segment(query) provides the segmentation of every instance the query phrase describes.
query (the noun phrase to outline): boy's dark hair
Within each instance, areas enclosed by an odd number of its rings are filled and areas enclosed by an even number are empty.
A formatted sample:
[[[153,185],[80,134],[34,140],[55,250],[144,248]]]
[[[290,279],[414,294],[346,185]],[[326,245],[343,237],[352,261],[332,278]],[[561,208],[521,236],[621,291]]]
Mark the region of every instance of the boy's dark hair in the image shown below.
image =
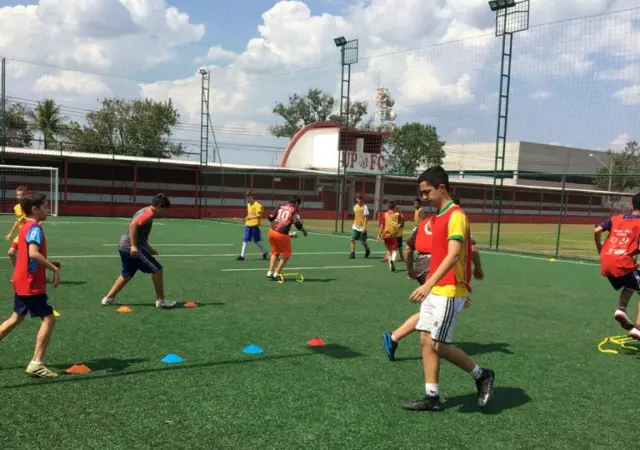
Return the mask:
[[[450,196],[452,197],[452,202],[453,200],[454,204],[460,206],[460,201],[459,197],[458,197],[454,195]]]
[[[363,197],[365,196],[361,193],[357,193],[355,197],[356,200],[361,199],[365,198]]]
[[[438,188],[441,185],[445,185],[445,189],[450,192],[449,180],[448,173],[440,166],[433,166],[424,171],[418,178],[418,183],[427,182],[430,186]]]
[[[396,205],[396,202],[394,200],[390,200],[389,199],[388,204],[389,209],[393,209]]]
[[[636,194],[635,194],[632,199],[632,208],[635,210],[640,210],[640,192]]]
[[[301,204],[301,200],[299,196],[295,195],[292,195],[290,198],[289,203],[293,205],[299,205]]]
[[[245,194],[245,198],[253,197],[253,195],[252,191],[246,191]]]
[[[419,197],[415,197],[417,198],[414,198],[414,202],[422,203],[422,201]]]
[[[26,188],[28,187],[24,185],[20,185],[16,187],[15,191],[21,191],[25,192],[29,189]]]
[[[24,213],[28,216],[30,216],[34,207],[37,208],[41,208],[44,204],[47,198],[45,194],[39,192],[33,191],[25,191],[20,201],[20,205]]]
[[[166,208],[170,207],[170,201],[168,197],[163,193],[158,193],[153,199],[151,203],[152,207],[159,207]]]

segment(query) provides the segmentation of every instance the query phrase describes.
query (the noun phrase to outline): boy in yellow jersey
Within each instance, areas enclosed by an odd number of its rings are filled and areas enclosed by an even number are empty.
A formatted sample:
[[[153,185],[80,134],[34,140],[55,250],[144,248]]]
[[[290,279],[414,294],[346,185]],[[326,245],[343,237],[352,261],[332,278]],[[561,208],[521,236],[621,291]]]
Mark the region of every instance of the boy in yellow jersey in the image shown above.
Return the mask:
[[[398,262],[405,262],[403,251],[404,237],[404,231],[405,221],[401,211],[397,205],[395,210],[399,213],[398,226],[397,242],[398,248]]]
[[[351,235],[350,246],[350,252],[349,259],[355,259],[355,246],[356,241],[360,241],[365,249],[365,258],[369,257],[371,252],[367,242],[368,235],[367,230],[369,211],[363,200],[363,194],[356,194],[356,203],[354,206],[354,218]]]
[[[444,358],[470,374],[475,381],[479,408],[485,408],[491,401],[493,397],[495,374],[491,369],[482,368],[461,349],[452,345],[452,337],[457,315],[463,308],[468,299],[471,288],[472,247],[469,221],[463,210],[454,203],[450,191],[448,174],[442,167],[436,166],[428,169],[418,178],[422,199],[429,200],[438,212],[431,224],[432,246],[430,274],[426,281],[411,294],[410,300],[421,303],[420,314],[416,329],[420,331],[425,385],[425,394],[423,398],[402,405],[406,409],[416,411],[438,411],[442,409],[439,388],[440,359]]]
[[[245,218],[244,237],[240,256],[236,259],[239,261],[244,261],[246,252],[247,245],[251,240],[260,248],[264,260],[268,259],[268,254],[262,242],[260,226],[261,220],[264,210],[263,206],[255,200],[252,193],[248,192],[246,196],[247,202],[247,215]]]
[[[7,241],[11,240],[14,232],[19,231],[22,225],[26,222],[27,218],[20,204],[20,200],[27,189],[25,186],[18,186],[16,189],[16,196],[18,203],[14,207],[14,212],[16,220],[12,228],[9,233],[5,238]],[[19,239],[19,233],[18,233],[12,243],[8,252],[8,255],[14,267],[16,262],[18,243]]]
[[[377,239],[378,243],[382,237],[387,252],[387,256],[390,270],[395,273],[395,263],[397,259],[398,247],[398,242],[397,238],[400,220],[401,220],[400,214],[397,210],[395,201],[392,200],[388,202],[388,210],[383,213],[380,218],[380,224]]]
[[[414,225],[413,232],[415,232],[418,226],[422,221],[424,217],[424,212],[422,206],[422,202],[420,198],[415,198],[413,203],[414,209],[414,214],[413,219]]]

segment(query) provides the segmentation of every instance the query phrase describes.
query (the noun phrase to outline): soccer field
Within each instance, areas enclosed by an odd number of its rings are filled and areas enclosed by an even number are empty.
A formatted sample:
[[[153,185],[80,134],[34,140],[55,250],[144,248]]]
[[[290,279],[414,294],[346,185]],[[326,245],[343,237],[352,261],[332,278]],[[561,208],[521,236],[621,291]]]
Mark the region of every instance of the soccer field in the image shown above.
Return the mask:
[[[612,316],[617,297],[592,263],[567,262],[497,253],[483,253],[486,280],[474,283],[473,306],[461,314],[454,339],[483,366],[496,370],[495,402],[483,414],[476,409],[475,386],[470,376],[443,361],[440,386],[446,401],[443,413],[410,413],[399,408],[399,402],[420,397],[424,393],[418,336],[410,336],[399,345],[396,363],[386,359],[380,333],[395,328],[418,307],[407,299],[415,285],[402,270],[394,274],[380,261],[382,246],[372,241],[373,257],[348,260],[348,240],[340,236],[316,234],[295,240],[289,272],[304,272],[305,283],[276,283],[265,280],[266,265],[252,244],[246,262],[236,262],[243,228],[231,223],[156,219],[151,239],[165,268],[165,281],[168,298],[199,303],[196,309],[155,310],[151,280],[139,274],[118,298],[133,310],[126,315],[99,303],[120,270],[116,244],[129,219],[52,217],[45,225],[50,257],[62,263],[62,286],[49,292],[55,308],[60,313],[46,363],[62,373],[56,380],[29,379],[23,371],[31,357],[38,322],[29,319],[0,344],[0,447],[4,449],[261,449],[540,448],[616,449],[628,447],[626,421],[636,416],[636,396],[624,394],[626,381],[633,383],[640,362],[636,353],[602,354],[596,346],[605,336],[623,334]],[[3,320],[11,311],[10,264],[6,257],[0,260]],[[88,375],[67,375],[63,369],[81,361],[93,370]],[[164,364],[160,359],[173,352],[185,360],[179,364]],[[264,349],[261,355],[246,355],[241,350],[252,343]],[[317,336],[328,345],[310,348],[306,342]],[[9,230],[9,218],[0,222]]]

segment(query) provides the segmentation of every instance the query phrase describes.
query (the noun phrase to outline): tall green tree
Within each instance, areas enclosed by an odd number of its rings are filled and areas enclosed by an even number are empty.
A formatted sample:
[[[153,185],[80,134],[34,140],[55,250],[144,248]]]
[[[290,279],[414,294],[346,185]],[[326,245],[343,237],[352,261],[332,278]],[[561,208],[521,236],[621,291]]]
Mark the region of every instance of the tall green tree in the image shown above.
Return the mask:
[[[270,131],[273,136],[291,138],[299,130],[308,124],[330,120],[339,120],[339,102],[329,94],[319,89],[311,89],[304,95],[294,94],[289,96],[287,103],[277,102],[272,111],[284,120],[284,123],[270,127]],[[350,126],[358,126],[366,115],[368,107],[366,102],[355,101],[350,103],[349,112],[349,118]]]
[[[55,141],[58,134],[61,130],[64,122],[60,109],[53,99],[48,98],[43,101],[38,103],[33,110],[28,112],[28,116],[33,130],[42,134],[43,138],[44,149],[50,149]]]
[[[609,151],[609,159],[603,161],[608,167],[600,167],[597,173],[599,175],[596,179],[595,184],[598,189],[620,192],[626,192],[634,189],[640,186],[640,175],[635,175],[640,173],[640,144],[633,140],[628,142],[622,152],[615,152]]]
[[[17,103],[8,107],[5,112],[4,115],[6,138],[5,145],[11,147],[27,148],[31,146],[34,136],[27,118],[28,111],[26,107],[21,104]]]
[[[414,175],[417,170],[420,166],[429,166],[442,164],[445,154],[444,147],[445,141],[440,140],[435,127],[431,125],[427,125],[416,122],[412,122],[403,125],[397,128],[386,142],[385,147],[389,157],[387,167],[387,173],[402,175]]]
[[[65,130],[65,136],[71,147],[77,151],[157,158],[165,158],[182,155],[184,150],[182,145],[171,141],[172,129],[178,122],[180,116],[170,100],[164,102],[160,102],[149,99],[128,101],[115,98],[103,100],[101,108],[86,115],[88,125],[82,125],[76,122],[71,122]]]

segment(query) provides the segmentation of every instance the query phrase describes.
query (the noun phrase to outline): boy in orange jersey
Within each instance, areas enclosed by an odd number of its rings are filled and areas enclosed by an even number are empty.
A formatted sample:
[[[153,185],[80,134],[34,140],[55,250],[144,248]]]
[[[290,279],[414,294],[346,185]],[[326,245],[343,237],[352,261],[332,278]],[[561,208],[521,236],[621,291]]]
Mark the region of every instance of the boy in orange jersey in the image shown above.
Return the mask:
[[[637,318],[635,323],[627,316],[627,306],[634,292],[640,294],[640,273],[637,266],[636,257],[640,252],[640,192],[632,198],[632,210],[630,214],[624,214],[615,216],[595,227],[594,234],[595,244],[600,257],[601,274],[607,277],[614,290],[620,290],[620,295],[618,305],[614,314],[614,319],[618,321],[623,328],[629,331],[629,336],[640,341],[640,304]],[[603,245],[601,241],[601,235],[603,231],[609,232]]]
[[[377,239],[378,243],[382,238],[386,249],[390,271],[395,272],[395,263],[397,259],[398,251],[398,243],[397,238],[401,217],[396,207],[395,201],[391,200],[388,203],[388,210],[381,215],[379,229]]]
[[[464,307],[470,294],[471,264],[472,247],[469,222],[465,213],[452,199],[448,175],[442,167],[436,166],[426,170],[418,179],[421,197],[429,201],[439,211],[432,222],[432,245],[430,273],[424,284],[417,288],[410,296],[411,301],[421,303],[420,314],[416,329],[421,332],[421,342],[425,387],[425,394],[421,399],[405,403],[403,408],[414,411],[437,411],[442,410],[439,385],[440,359],[444,358],[468,373],[475,381],[479,408],[484,408],[489,405],[493,397],[495,374],[491,369],[482,368],[461,349],[452,345],[452,339],[457,315]]]
[[[407,242],[405,254],[407,271],[407,278],[414,279],[422,286],[428,278],[431,260],[432,242],[432,221],[435,216],[431,216],[422,220],[418,225],[424,232],[420,234],[420,240],[417,240],[417,226],[412,235]],[[383,333],[382,338],[384,347],[389,360],[394,361],[396,352],[399,342],[407,336],[413,333],[416,329],[420,314],[416,313],[411,316],[396,330]],[[480,281],[485,277],[479,252],[472,236],[471,240],[473,253],[472,258],[474,269],[473,275],[475,279]],[[461,204],[458,199],[454,197],[454,203],[457,205]],[[465,303],[465,308],[470,307],[470,299]],[[417,257],[414,262],[414,251],[418,253]]]
[[[12,228],[9,233],[5,238],[7,241],[11,240],[14,232],[19,231],[22,224],[26,222],[27,217],[24,212],[20,204],[21,197],[27,189],[25,186],[18,186],[16,189],[16,198],[18,202],[14,207],[14,212],[16,220]],[[17,234],[9,249],[8,254],[9,258],[14,266],[15,266],[18,245],[19,236]]]
[[[268,218],[271,223],[271,228],[268,236],[272,252],[267,278],[271,280],[277,280],[287,262],[292,254],[291,240],[289,233],[291,226],[295,225],[298,230],[302,231],[306,238],[308,234],[304,227],[299,213],[300,197],[293,195],[288,204],[282,205],[273,210]],[[278,257],[282,257],[279,262]]]
[[[367,228],[369,213],[368,207],[364,203],[363,194],[356,194],[356,203],[353,210],[354,214],[354,218],[350,242],[350,250],[349,259],[355,259],[356,241],[360,241],[365,249],[365,258],[369,257],[371,252],[367,242],[368,237]]]
[[[54,312],[50,301],[47,296],[46,283],[46,268],[54,272],[53,287],[58,287],[60,280],[59,269],[52,262],[47,259],[47,248],[45,236],[40,224],[45,220],[48,214],[48,206],[45,195],[37,192],[24,191],[20,201],[21,208],[26,214],[26,218],[19,231],[15,266],[12,278],[12,282],[14,293],[14,309],[12,315],[0,325],[0,342],[25,320],[27,312],[33,317],[40,317],[41,323],[38,334],[33,358],[25,370],[27,374],[42,378],[58,377],[56,373],[48,369],[43,362],[55,323]]]

